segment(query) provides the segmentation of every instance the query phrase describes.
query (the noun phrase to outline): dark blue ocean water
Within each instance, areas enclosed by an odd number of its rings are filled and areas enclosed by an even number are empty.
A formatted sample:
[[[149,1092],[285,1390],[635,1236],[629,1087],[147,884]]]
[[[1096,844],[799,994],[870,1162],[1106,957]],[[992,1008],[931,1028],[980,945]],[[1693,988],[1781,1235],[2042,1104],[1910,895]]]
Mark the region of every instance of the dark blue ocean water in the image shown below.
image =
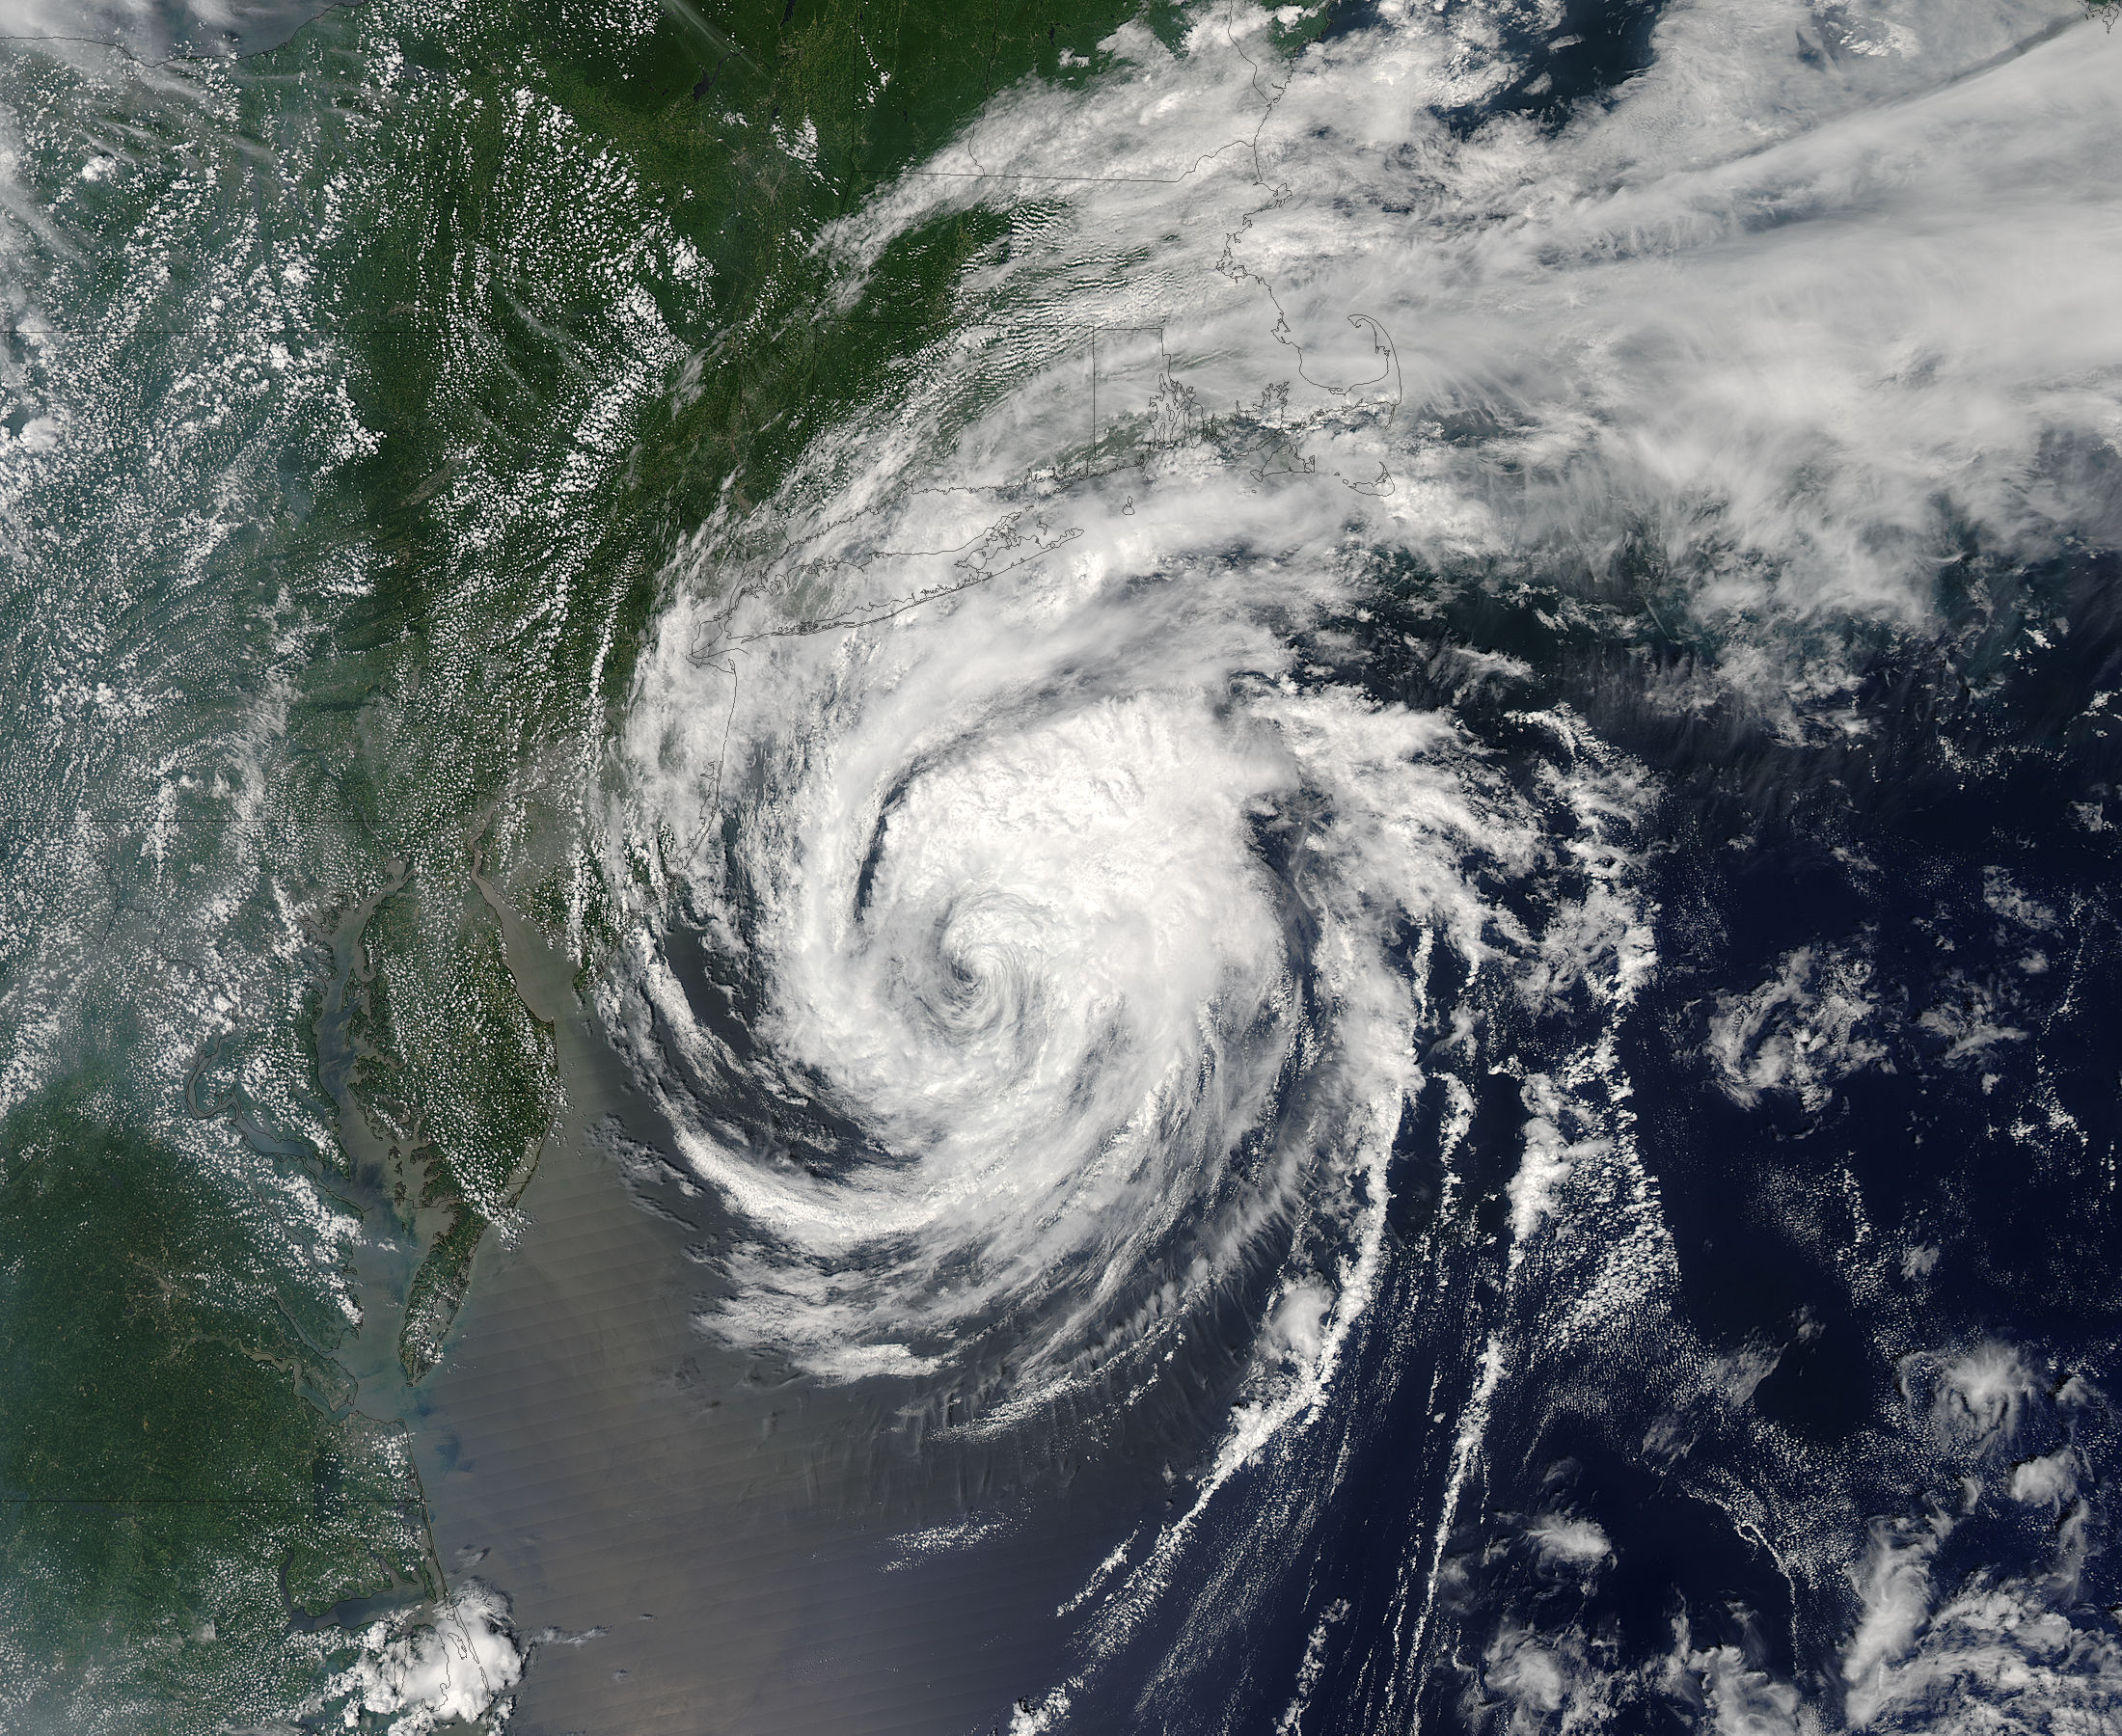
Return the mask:
[[[366,1404],[406,1424],[443,1565],[504,1597],[526,1663],[507,1728],[562,1732],[1562,1732],[2097,1731],[2122,1726],[2122,1594],[2111,1557],[2122,991],[2112,887],[2122,823],[2122,401],[2101,295],[2013,298],[2111,256],[2113,207],[2083,141],[2114,137],[2078,15],[1820,2],[1773,15],[1624,3],[1375,5],[1337,7],[1275,78],[1214,8],[1150,21],[1080,81],[995,95],[977,137],[848,218],[830,243],[874,264],[975,181],[994,228],[933,352],[819,445],[776,496],[680,527],[623,699],[588,688],[582,740],[527,746],[510,882],[542,914],[504,917],[513,990],[551,1029],[563,1109],[517,1217],[499,1212],[439,1368],[407,1385],[388,1304],[344,1350]],[[141,58],[264,48],[307,12],[95,14]],[[348,1120],[357,923],[334,954],[316,1079]],[[631,383],[650,418],[710,364],[657,327]],[[467,488],[459,558],[473,595],[521,502]],[[608,358],[584,345],[581,434],[532,505],[566,524]],[[66,145],[63,198],[116,198],[119,156]],[[355,1279],[374,1299],[403,1292],[411,1251],[380,1236]],[[819,147],[774,110],[773,176],[816,173]],[[586,146],[540,185],[541,211],[612,164]],[[1935,116],[1923,103],[2012,65],[2029,81]],[[123,860],[164,896],[163,857],[128,810]],[[275,301],[244,390],[277,392]],[[2074,346],[2021,314],[2061,306],[2083,321]],[[38,453],[87,413],[55,390]],[[665,270],[613,246],[606,287]],[[144,746],[135,807],[175,795]],[[324,338],[315,402],[350,402]],[[244,276],[299,301],[310,265]],[[561,104],[513,140],[572,138]],[[1382,1099],[1377,1167],[1351,1156]]]

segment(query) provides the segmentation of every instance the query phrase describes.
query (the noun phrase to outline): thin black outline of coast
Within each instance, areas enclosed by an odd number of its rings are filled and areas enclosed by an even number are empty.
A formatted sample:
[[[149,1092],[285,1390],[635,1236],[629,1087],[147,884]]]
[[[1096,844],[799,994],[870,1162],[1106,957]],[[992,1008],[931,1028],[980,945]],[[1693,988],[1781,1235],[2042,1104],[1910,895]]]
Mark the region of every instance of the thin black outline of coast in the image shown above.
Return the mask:
[[[286,14],[299,19],[284,33],[257,42],[247,42],[243,31],[223,29],[214,35],[210,26],[204,38],[195,39],[188,32],[169,31],[167,52],[150,53],[128,41],[122,27],[115,27],[107,37],[56,31],[0,32],[0,44],[69,43],[109,51],[143,68],[161,68],[179,63],[216,64],[248,60],[281,49],[329,14],[355,10],[367,4],[367,0],[332,0],[327,4],[305,9],[299,6],[289,8]],[[166,15],[156,8],[157,18]]]

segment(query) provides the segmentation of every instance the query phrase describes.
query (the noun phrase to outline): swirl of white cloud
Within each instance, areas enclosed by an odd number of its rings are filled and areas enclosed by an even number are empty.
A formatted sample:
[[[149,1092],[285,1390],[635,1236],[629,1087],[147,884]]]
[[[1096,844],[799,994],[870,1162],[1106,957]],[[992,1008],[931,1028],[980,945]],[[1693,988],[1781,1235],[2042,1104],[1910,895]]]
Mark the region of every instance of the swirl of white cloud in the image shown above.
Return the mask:
[[[1291,652],[1265,618],[1324,598],[1280,563],[1109,562],[1110,546],[862,631],[721,641],[702,664],[674,630],[648,678],[671,697],[636,713],[634,749],[665,839],[719,834],[724,849],[670,852],[681,907],[750,1010],[741,1033],[703,1003],[719,996],[645,936],[606,1005],[670,1111],[684,1154],[746,1224],[717,1329],[832,1375],[930,1368],[989,1327],[1005,1326],[1019,1380],[1037,1385],[1181,1326],[1189,1307],[1263,1258],[1289,1261],[1276,1318],[1292,1354],[1316,1356],[1354,1312],[1383,1194],[1382,1167],[1411,1081],[1419,989],[1405,948],[1427,931],[1479,959],[1497,917],[1471,886],[1472,865],[1528,858],[1535,843],[1450,722],[1291,679]]]
[[[1010,238],[964,276],[962,317],[868,409],[820,435],[772,500],[720,511],[681,556],[620,746],[609,883],[642,885],[631,950],[600,990],[606,1017],[671,1115],[684,1154],[741,1221],[718,1329],[831,1374],[937,1368],[999,1328],[1015,1378],[1034,1388],[1170,1333],[1238,1273],[1274,1274],[1264,1356],[1329,1365],[1376,1257],[1387,1149],[1416,1071],[1422,945],[1517,961],[1518,992],[1553,1007],[1580,977],[1619,997],[1649,957],[1608,834],[1628,779],[1571,725],[1539,794],[1494,773],[1449,720],[1374,705],[1301,661],[1301,635],[1359,602],[1364,552],[1399,549],[1431,564],[1598,571],[1623,543],[1648,544],[1693,619],[1724,625],[1726,676],[1792,704],[1808,685],[1765,627],[1855,615],[1917,622],[1956,535],[2027,558],[2112,517],[2094,476],[2118,412],[2110,203],[2090,178],[2058,179],[2052,154],[2115,136],[2122,101],[2058,40],[2008,58],[2051,12],[1933,19],[1923,56],[1881,24],[1883,51],[1817,76],[1800,39],[1706,10],[1670,17],[1651,71],[1557,134],[1519,120],[1461,139],[1435,117],[1495,82],[1497,53],[1424,13],[1279,63],[1256,14],[1206,13],[1177,54],[1132,25],[1113,38],[1114,67],[1086,90],[1006,95],[953,147],[825,238],[856,283],[894,238],[977,203],[1003,212]],[[1543,862],[1542,802],[1578,813],[1577,863],[1608,863],[1564,917],[1525,933],[1482,875],[1529,876]],[[1976,231],[2039,246],[2040,262],[1965,243]],[[684,963],[694,930],[719,990]]]

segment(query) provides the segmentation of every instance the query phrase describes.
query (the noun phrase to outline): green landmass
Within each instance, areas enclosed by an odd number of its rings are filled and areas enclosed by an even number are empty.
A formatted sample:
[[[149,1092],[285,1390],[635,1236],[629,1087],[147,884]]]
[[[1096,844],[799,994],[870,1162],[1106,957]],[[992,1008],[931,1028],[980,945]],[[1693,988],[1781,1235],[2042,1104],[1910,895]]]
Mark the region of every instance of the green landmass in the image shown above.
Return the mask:
[[[324,1645],[290,1622],[290,1612],[325,1613],[343,1600],[396,1590],[415,1598],[440,1587],[402,1428],[360,1415],[332,1353],[346,1323],[320,1294],[290,1289],[270,1247],[186,1154],[128,1127],[109,1097],[80,1083],[22,1104],[0,1125],[0,1622],[19,1673],[0,1669],[0,1722],[16,1729],[211,1729],[281,1712],[313,1689]]]
[[[485,1240],[529,1185],[560,1106],[553,1036],[522,1001],[487,887],[588,969],[611,907],[583,841],[585,809],[675,547],[722,501],[757,502],[784,480],[816,432],[892,390],[958,319],[966,270],[1009,239],[1000,211],[974,208],[902,236],[855,286],[841,283],[819,235],[1018,79],[1093,77],[1111,29],[1135,14],[1177,42],[1185,14],[1166,4],[820,0],[669,0],[669,6],[366,0],[253,61],[141,68],[96,47],[14,45],[0,55],[0,95],[19,121],[27,213],[3,218],[53,339],[13,306],[0,383],[25,406],[70,389],[69,469],[33,475],[0,616],[24,668],[57,671],[0,699],[18,758],[0,814],[14,837],[90,841],[12,873],[31,927],[0,928],[0,1008],[73,969],[95,985],[95,1018],[60,991],[40,1084],[0,1122],[0,1722],[24,1729],[204,1731],[283,1717],[316,1689],[341,1636],[299,1620],[353,1597],[437,1589],[417,1482],[390,1411],[405,1395],[352,1391],[335,1240],[300,1225],[303,1199],[399,1223],[408,1293],[359,1300],[392,1317],[408,1381],[437,1366]],[[32,926],[72,954],[23,950]]]
[[[365,185],[330,267],[356,413],[382,440],[319,498],[314,521],[365,549],[370,583],[306,680],[298,725],[306,741],[341,744],[323,807],[365,816],[373,855],[409,862],[409,884],[370,923],[358,1096],[400,1162],[406,1217],[426,1234],[400,1349],[415,1379],[434,1366],[485,1231],[529,1182],[556,1099],[550,1049],[512,992],[492,920],[470,893],[468,833],[498,802],[516,801],[495,827],[519,909],[578,947],[605,903],[591,866],[565,848],[610,707],[623,697],[671,547],[730,490],[741,501],[770,492],[817,431],[884,390],[955,317],[955,285],[1008,225],[985,210],[942,221],[892,246],[847,307],[813,241],[893,172],[939,146],[993,90],[1028,73],[1080,77],[1129,8],[806,5],[676,7],[638,38],[574,7],[464,6],[386,28],[376,8],[335,14],[257,68],[261,83],[306,95],[336,87],[318,160],[389,157]],[[386,40],[404,64],[386,99],[346,68],[373,66]],[[525,779],[558,757],[559,789],[524,798]],[[811,166],[788,148],[815,134]]]

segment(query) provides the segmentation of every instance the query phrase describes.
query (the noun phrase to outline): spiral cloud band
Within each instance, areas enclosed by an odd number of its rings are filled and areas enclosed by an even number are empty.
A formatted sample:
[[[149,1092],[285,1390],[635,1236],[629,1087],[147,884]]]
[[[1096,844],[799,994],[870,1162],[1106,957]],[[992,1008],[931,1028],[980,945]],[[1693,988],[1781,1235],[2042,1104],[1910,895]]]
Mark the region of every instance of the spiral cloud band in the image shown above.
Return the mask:
[[[1182,1344],[1234,1343],[1230,1405],[1195,1508],[1094,1575],[1087,1653],[1117,1655],[1216,1487],[1317,1416],[1360,1330],[1392,1338],[1381,1284],[1455,1310],[1422,1415],[1435,1504],[1393,1579],[1390,1650],[1425,1662],[1376,1694],[1410,1722],[1451,1586],[1447,1540],[1481,1497],[1489,1434],[1548,1368],[1621,1353],[1633,1316],[1661,1322],[1660,1418],[1627,1450],[1651,1454],[1744,1406],[1765,1374],[1707,1349],[1677,1316],[1674,1244],[1632,1139],[1622,1016],[1652,970],[1651,775],[1564,706],[1535,702],[1527,665],[1401,631],[1452,586],[1541,592],[1544,629],[1614,646],[1687,643],[1676,674],[1641,655],[1640,704],[1665,720],[1732,705],[1782,743],[1834,741],[1871,637],[1933,628],[1942,568],[2112,540],[2118,404],[2108,296],[2122,240],[2096,192],[2049,172],[2057,149],[2088,161],[2122,139],[2122,100],[2039,9],[1929,18],[1928,59],[1877,45],[1841,8],[1832,78],[1809,45],[1830,9],[1668,10],[1648,71],[1551,127],[1528,114],[1457,127],[1513,77],[1503,11],[1382,7],[1383,27],[1278,55],[1265,14],[1201,13],[1176,46],[1131,24],[1083,88],[1004,93],[958,143],[839,225],[824,242],[858,288],[895,244],[979,208],[995,235],[963,271],[949,327],[756,502],[733,493],[681,553],[609,773],[604,882],[632,902],[599,1011],[672,1126],[674,1150],[728,1212],[706,1330],[830,1382],[899,1374],[963,1395],[997,1428],[1095,1382],[1102,1404],[1146,1392]],[[1819,999],[1810,951],[1751,999],[1717,998],[1709,1039],[1745,1107],[1788,1087],[1810,1111],[1881,1054],[1849,990],[1796,1038],[1770,1023]],[[1819,1609],[1843,1596],[1865,1499],[1821,1471],[1802,1515],[1745,1520]],[[1538,1723],[1597,1670],[1504,1624],[1483,1651],[1486,1691]],[[1681,1634],[1665,1674],[1791,1729],[1798,1693]],[[1525,1522],[1542,1572],[1598,1579],[1606,1534],[1559,1509]],[[1457,1166],[1480,1092],[1507,1078],[1511,1151],[1475,1183]],[[1432,1236],[1410,1209],[1386,1243],[1413,1151],[1444,1195]],[[1200,1680],[1241,1624],[1208,1601],[1186,1614]],[[1272,1487],[1292,1511],[1338,1499],[1325,1451]],[[1916,1585],[1918,1554],[1879,1547],[1882,1587]]]
[[[1265,1244],[1288,1249],[1283,1335],[1317,1351],[1325,1320],[1346,1319],[1383,1194],[1382,1167],[1412,1078],[1420,950],[1437,942],[1479,962],[1504,943],[1472,875],[1477,864],[1522,872],[1537,841],[1450,722],[1297,678],[1292,649],[1264,621],[1324,608],[1333,589],[1268,556],[1174,562],[1140,511],[1101,552],[1074,543],[1048,565],[863,632],[723,639],[666,665],[690,700],[653,744],[665,837],[708,839],[671,861],[679,916],[713,964],[689,987],[670,960],[645,949],[624,1017],[697,1166],[750,1227],[720,1328],[830,1374],[932,1368],[983,1328],[1010,1326],[1020,1379],[1052,1382],[1102,1345],[1148,1346]],[[742,1020],[700,1005],[725,993],[756,1010]]]
[[[1257,16],[1207,15],[1175,56],[1135,25],[1114,40],[1129,68],[1084,94],[1002,99],[961,145],[830,238],[857,275],[894,238],[982,199],[1006,205],[1010,237],[968,275],[963,322],[917,359],[887,401],[821,435],[775,499],[720,512],[691,544],[621,750],[612,881],[644,888],[634,961],[604,991],[608,1014],[671,1116],[686,1157],[743,1221],[716,1329],[836,1377],[997,1358],[1031,1394],[1183,1327],[1190,1307],[1266,1260],[1282,1338],[1325,1351],[1355,1312],[1422,1021],[1476,1018],[1478,985],[1455,1010],[1427,1006],[1423,957],[1439,945],[1550,1012],[1589,974],[1611,1004],[1646,963],[1625,864],[1599,841],[1636,785],[1618,759],[1561,719],[1545,775],[1506,777],[1457,725],[1336,680],[1331,646],[1361,638],[1378,554],[1582,571],[1632,537],[1663,539],[1674,608],[1729,636],[1722,678],[1759,696],[1840,681],[1805,644],[1823,606],[1908,619],[1935,511],[1912,483],[1977,444],[2001,458],[1964,474],[1954,510],[2006,542],[2079,507],[2034,488],[2027,466],[2098,418],[2082,393],[2000,396],[1991,362],[1953,335],[1968,299],[1922,289],[1922,231],[1947,201],[2010,194],[2013,91],[1985,84],[1928,111],[1790,130],[1773,79],[1746,79],[1767,145],[1755,158],[1689,167],[1708,121],[1702,90],[1662,69],[1553,158],[1529,124],[1456,143],[1437,119],[1466,45],[1411,25],[1266,68]],[[1759,221],[1885,200],[1895,216],[1837,308],[1817,301],[1847,237],[1835,224]],[[1800,323],[1825,319],[1833,337],[1777,395],[1749,390]],[[1879,377],[1872,327],[1890,302],[1922,355]],[[2071,321],[2054,317],[2016,378],[2071,366]],[[1752,40],[1683,19],[1694,59],[1748,60]],[[1996,294],[2065,307],[2083,280],[2013,277]],[[2067,73],[2044,97],[2078,125],[2109,106]],[[1609,851],[1603,870],[1576,883],[1548,872],[1548,857]],[[1690,341],[1714,302],[1723,356]],[[1843,98],[1889,90],[1886,63]]]

